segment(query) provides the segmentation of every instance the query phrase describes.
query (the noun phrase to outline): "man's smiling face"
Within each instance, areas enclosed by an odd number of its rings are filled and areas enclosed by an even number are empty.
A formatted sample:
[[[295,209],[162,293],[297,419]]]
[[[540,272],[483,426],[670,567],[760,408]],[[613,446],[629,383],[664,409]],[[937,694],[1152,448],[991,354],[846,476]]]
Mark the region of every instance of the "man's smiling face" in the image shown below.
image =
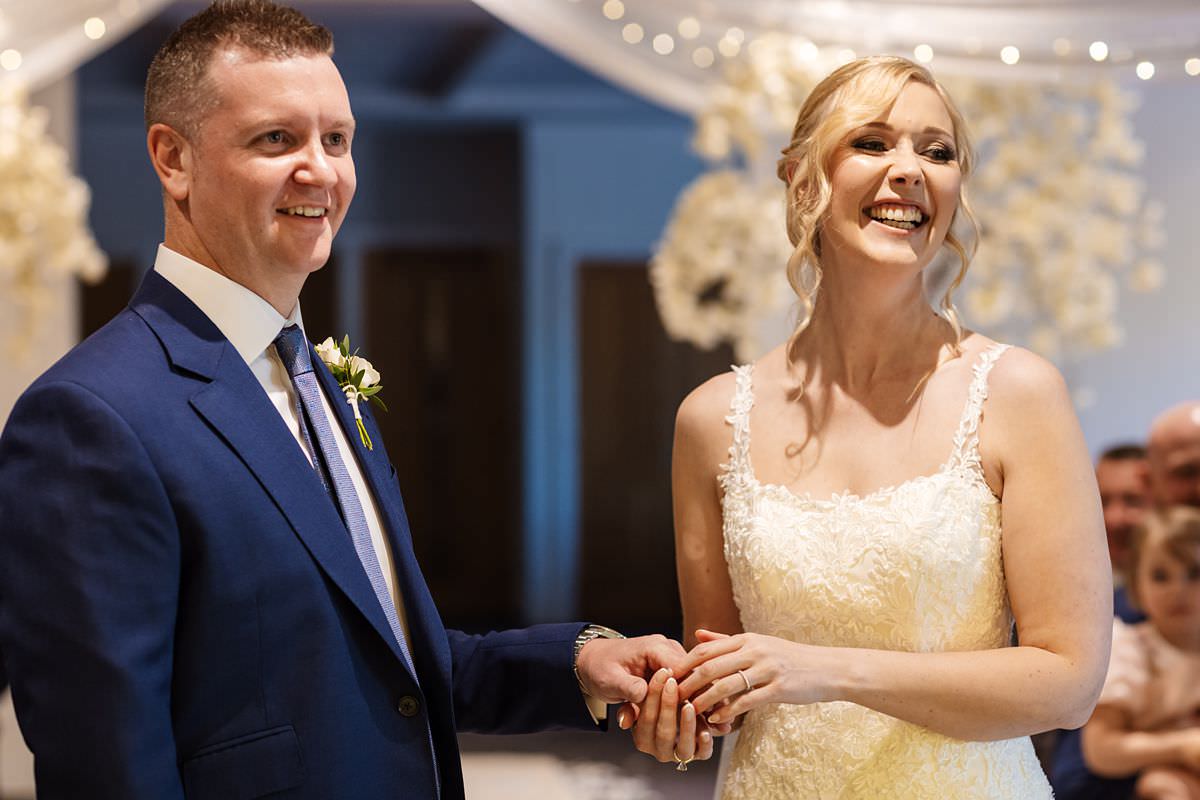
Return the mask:
[[[354,122],[345,85],[330,57],[323,55],[300,56],[281,60],[264,58],[234,48],[217,51],[207,73],[217,99],[215,110],[203,120],[193,143],[194,164],[186,202],[191,222],[200,243],[219,271],[247,286],[272,285],[282,279],[291,283],[322,267],[328,260],[332,244],[354,194],[356,179],[351,150]]]

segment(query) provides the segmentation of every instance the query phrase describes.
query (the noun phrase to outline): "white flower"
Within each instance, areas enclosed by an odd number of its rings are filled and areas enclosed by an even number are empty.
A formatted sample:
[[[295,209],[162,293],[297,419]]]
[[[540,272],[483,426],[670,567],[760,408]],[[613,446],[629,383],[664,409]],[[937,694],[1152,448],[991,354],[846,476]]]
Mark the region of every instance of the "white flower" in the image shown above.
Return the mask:
[[[363,375],[358,387],[360,389],[367,389],[379,383],[380,379],[380,374],[375,370],[370,362],[360,356],[352,355],[348,361],[348,368],[351,375],[356,374],[361,371]]]
[[[90,197],[86,185],[71,173],[67,153],[47,135],[48,112],[28,106],[24,94],[11,83],[0,82],[0,186],[5,187],[0,196],[0,293],[6,313],[0,315],[0,348],[20,359],[31,353],[52,302],[49,298],[63,275],[76,275],[93,283],[104,275],[108,262],[92,237],[86,220]]]
[[[341,367],[345,365],[346,359],[342,354],[337,344],[331,337],[327,337],[324,341],[318,344],[314,348],[321,359],[324,363],[332,367]]]
[[[1132,289],[1139,292],[1148,292],[1156,290],[1163,285],[1165,271],[1163,265],[1159,262],[1152,259],[1143,259],[1135,267],[1129,277],[1129,283]]]

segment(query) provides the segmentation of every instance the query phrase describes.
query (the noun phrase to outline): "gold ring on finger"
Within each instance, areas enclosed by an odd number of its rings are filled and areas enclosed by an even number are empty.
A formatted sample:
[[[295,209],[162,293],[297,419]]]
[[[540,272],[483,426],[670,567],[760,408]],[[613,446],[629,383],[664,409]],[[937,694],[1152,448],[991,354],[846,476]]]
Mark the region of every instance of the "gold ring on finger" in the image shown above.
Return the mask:
[[[753,690],[754,686],[746,674],[744,670],[737,670],[737,674],[741,677],[744,682],[745,686],[745,692],[749,692]]]
[[[684,772],[688,771],[688,766],[694,759],[694,755],[685,759],[681,759],[673,748],[672,754],[676,764],[675,770],[678,772]]]

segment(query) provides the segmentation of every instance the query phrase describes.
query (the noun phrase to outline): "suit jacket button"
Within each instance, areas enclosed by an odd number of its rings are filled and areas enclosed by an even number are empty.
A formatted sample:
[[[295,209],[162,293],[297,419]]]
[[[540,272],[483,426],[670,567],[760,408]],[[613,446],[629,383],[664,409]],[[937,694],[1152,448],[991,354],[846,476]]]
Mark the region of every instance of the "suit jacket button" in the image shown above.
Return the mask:
[[[418,713],[420,705],[416,697],[410,695],[406,695],[401,698],[398,704],[398,711],[402,716],[411,718]]]

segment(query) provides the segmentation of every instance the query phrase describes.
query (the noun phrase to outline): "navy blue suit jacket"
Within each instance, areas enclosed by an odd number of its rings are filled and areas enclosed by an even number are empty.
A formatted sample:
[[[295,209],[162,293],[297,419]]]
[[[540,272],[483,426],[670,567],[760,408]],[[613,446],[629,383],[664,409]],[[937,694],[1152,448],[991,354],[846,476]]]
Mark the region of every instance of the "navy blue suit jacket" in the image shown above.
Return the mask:
[[[39,798],[238,800],[259,797],[373,800],[434,797],[438,782],[446,799],[464,794],[455,731],[524,732],[558,726],[593,727],[572,672],[572,644],[582,622],[473,636],[444,629],[416,562],[396,476],[370,414],[364,416],[376,449],[359,449],[359,462],[390,538],[399,589],[404,599],[419,682],[409,673],[339,515],[294,439],[245,362],[203,313],[162,277],[151,271],[128,308],[57,363],[21,397],[0,439],[0,640],[23,734],[35,755]],[[347,403],[333,402],[351,442],[359,441]],[[315,368],[329,398],[341,397],[326,368]]]

